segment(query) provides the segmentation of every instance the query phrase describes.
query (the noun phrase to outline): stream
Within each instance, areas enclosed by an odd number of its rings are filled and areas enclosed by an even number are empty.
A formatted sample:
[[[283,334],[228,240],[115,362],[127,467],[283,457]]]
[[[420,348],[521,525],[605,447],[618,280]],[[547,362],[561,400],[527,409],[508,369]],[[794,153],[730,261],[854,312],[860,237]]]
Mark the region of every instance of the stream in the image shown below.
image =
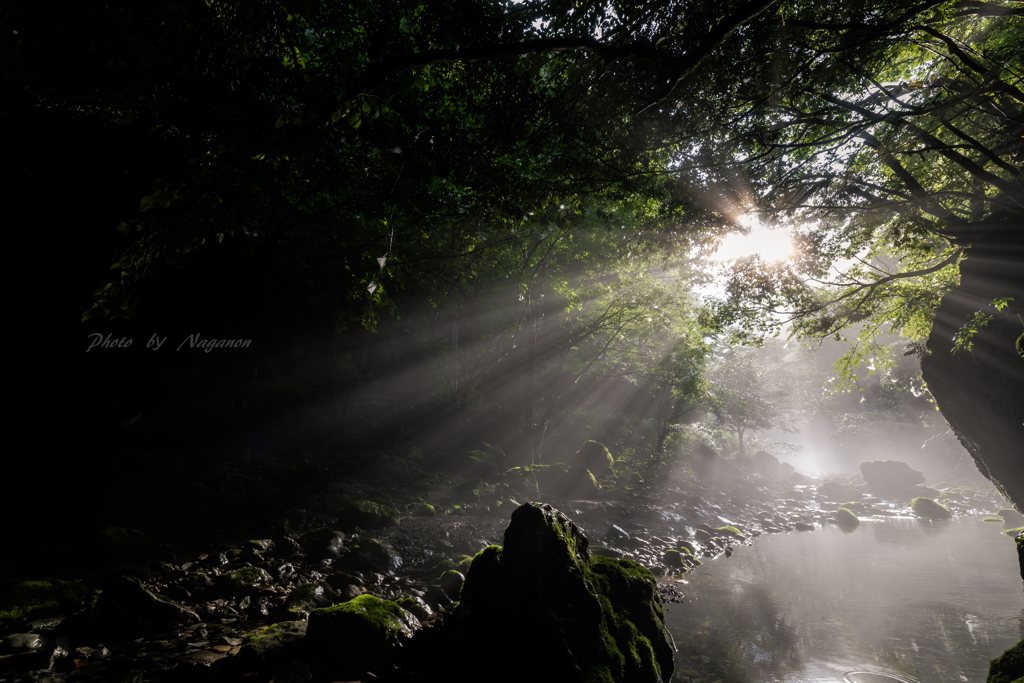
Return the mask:
[[[666,621],[680,649],[673,682],[720,680],[724,683],[882,683],[894,681],[984,683],[990,660],[1024,637],[1024,600],[1014,544],[996,525],[967,517],[932,523],[912,518],[870,518],[850,533],[830,525],[811,532],[792,532],[761,537],[752,547],[738,547],[731,557],[708,561],[679,584],[687,600],[666,607]]]

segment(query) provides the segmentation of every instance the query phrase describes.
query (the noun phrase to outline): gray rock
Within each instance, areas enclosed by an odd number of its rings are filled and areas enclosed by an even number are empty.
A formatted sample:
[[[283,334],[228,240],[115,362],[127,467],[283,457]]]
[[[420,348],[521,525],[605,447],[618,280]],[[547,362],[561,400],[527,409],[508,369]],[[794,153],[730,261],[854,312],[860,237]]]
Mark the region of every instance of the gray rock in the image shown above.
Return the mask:
[[[874,461],[861,463],[860,467],[861,473],[868,486],[870,492],[880,497],[899,501],[908,500],[917,494],[916,487],[924,483],[924,475],[920,472],[911,468],[905,462],[888,460],[886,461]]]
[[[4,637],[0,644],[0,653],[7,654],[14,654],[39,650],[43,647],[44,643],[42,636],[34,633],[15,633]]]
[[[421,621],[425,621],[430,619],[435,615],[430,606],[420,596],[404,596],[396,600],[402,607],[413,614]]]
[[[615,524],[611,524],[606,532],[605,537],[608,542],[615,545],[622,545],[628,543],[631,538],[630,534],[621,527]]]
[[[374,539],[362,539],[345,560],[346,566],[366,571],[393,572],[401,568],[403,562],[401,556],[387,543]]]
[[[461,572],[451,569],[444,572],[440,579],[440,587],[448,596],[454,600],[458,599],[465,582],[465,577]]]
[[[302,546],[309,557],[315,560],[330,558],[336,558],[342,555],[345,549],[346,534],[340,531],[329,529],[320,529],[305,534],[302,538]]]

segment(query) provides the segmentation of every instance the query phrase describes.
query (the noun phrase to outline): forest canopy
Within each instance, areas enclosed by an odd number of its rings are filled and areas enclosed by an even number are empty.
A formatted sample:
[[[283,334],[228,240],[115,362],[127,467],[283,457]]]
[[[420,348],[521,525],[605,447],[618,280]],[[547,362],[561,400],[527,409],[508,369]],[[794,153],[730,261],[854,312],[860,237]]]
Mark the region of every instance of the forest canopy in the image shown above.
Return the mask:
[[[624,381],[654,397],[663,425],[710,401],[704,371],[716,337],[755,337],[780,331],[813,337],[861,335],[844,368],[849,379],[857,362],[875,357],[878,334],[899,333],[922,354],[945,296],[961,285],[961,264],[999,254],[1002,271],[1020,269],[1024,122],[1023,7],[1013,0],[861,1],[751,0],[727,3],[507,1],[364,3],[304,1],[15,2],[6,6],[4,115],[17,171],[18,224],[41,227],[24,240],[26,250],[44,249],[56,238],[67,248],[55,265],[75,276],[74,306],[88,328],[166,320],[171,307],[185,318],[275,336],[279,349],[300,343],[328,357],[330,382],[381,384],[364,342],[352,342],[343,332],[386,325],[417,337],[417,353],[434,357],[436,396],[463,406],[485,398],[498,404],[511,378],[531,377],[520,422],[541,435],[549,412],[586,381]],[[996,277],[942,335],[950,347],[969,352],[982,328],[1020,311],[1020,291]],[[730,261],[726,284],[708,289],[709,258],[720,236],[752,228],[773,230],[795,244],[792,257],[775,261],[752,254]],[[554,374],[546,400],[537,369],[546,362]],[[380,363],[392,347],[380,339]]]

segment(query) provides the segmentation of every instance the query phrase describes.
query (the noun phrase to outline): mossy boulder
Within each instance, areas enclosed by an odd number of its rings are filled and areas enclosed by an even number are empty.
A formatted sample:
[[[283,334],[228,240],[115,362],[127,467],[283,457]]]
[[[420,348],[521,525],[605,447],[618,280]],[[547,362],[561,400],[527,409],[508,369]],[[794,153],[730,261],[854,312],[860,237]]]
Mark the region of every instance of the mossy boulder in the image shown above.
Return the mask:
[[[297,655],[302,645],[307,629],[307,622],[297,620],[274,623],[260,628],[244,636],[237,660],[248,668],[259,668],[285,660]]]
[[[480,681],[480,671],[488,670],[487,681],[549,680],[564,683],[655,683],[671,680],[674,644],[665,626],[662,607],[651,572],[631,561],[590,555],[588,539],[572,521],[549,505],[529,503],[517,508],[505,533],[503,546],[490,546],[473,558],[461,595],[461,603],[445,623],[449,645],[466,654],[453,669],[445,669],[446,680]]]
[[[916,497],[911,502],[911,508],[914,514],[919,517],[929,519],[948,519],[952,517],[950,510],[934,500],[930,498],[922,497]]]
[[[337,522],[340,529],[347,531],[358,528],[367,529],[378,529],[390,527],[398,523],[399,519],[398,513],[389,506],[369,500],[356,500],[349,503],[338,513]]]
[[[836,512],[834,518],[837,525],[842,529],[847,530],[851,530],[859,526],[860,520],[854,512],[845,507],[841,507]]]
[[[459,571],[453,569],[449,569],[444,572],[440,578],[440,587],[451,599],[458,600],[465,581],[464,575]]]
[[[609,449],[602,443],[593,440],[589,440],[584,442],[580,449],[575,453],[575,462],[592,473],[597,477],[602,477],[612,472],[615,461]]]
[[[1024,679],[1024,639],[991,662],[987,683],[1018,683]]]
[[[364,594],[346,602],[314,610],[310,613],[305,641],[307,653],[315,670],[320,677],[358,678],[366,672],[386,667],[395,653],[420,627],[418,619],[398,604],[370,594]]]

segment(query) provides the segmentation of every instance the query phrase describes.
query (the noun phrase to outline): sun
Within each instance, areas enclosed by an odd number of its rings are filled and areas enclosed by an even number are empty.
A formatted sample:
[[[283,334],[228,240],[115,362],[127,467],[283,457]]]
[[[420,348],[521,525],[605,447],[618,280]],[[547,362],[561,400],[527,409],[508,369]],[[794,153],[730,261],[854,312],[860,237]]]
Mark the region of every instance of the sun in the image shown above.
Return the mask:
[[[792,236],[788,230],[782,227],[765,225],[754,215],[746,214],[736,222],[744,230],[729,233],[720,241],[712,257],[716,261],[725,263],[748,257],[755,256],[764,263],[779,263],[791,260],[795,252]]]

